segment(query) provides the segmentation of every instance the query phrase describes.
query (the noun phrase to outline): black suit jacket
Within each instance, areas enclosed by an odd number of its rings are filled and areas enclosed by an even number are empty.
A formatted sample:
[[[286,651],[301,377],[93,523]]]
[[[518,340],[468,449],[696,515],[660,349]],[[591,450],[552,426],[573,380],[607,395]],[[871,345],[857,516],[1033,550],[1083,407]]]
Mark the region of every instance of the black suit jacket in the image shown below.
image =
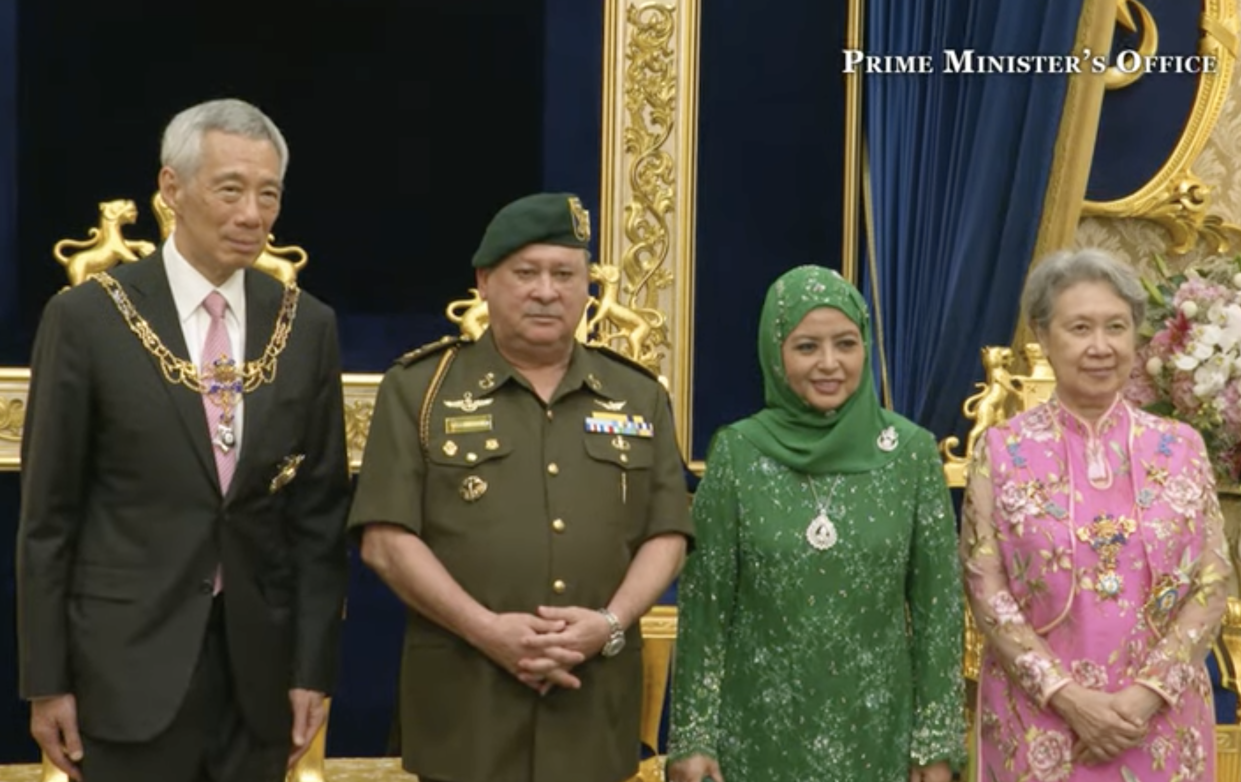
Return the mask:
[[[222,566],[228,651],[240,707],[252,730],[269,741],[287,740],[292,725],[288,689],[300,687],[329,692],[333,684],[348,571],[343,535],[349,493],[338,344],[333,311],[304,292],[274,381],[246,395],[241,451],[229,493],[221,497],[202,399],[187,387],[169,382],[98,283],[89,281],[55,296],[46,307],[35,342],[31,385],[22,448],[22,505],[17,544],[18,627],[21,692],[24,698],[75,693],[82,730],[99,739],[123,741],[149,740],[169,724],[181,704],[197,660],[213,598],[211,586],[217,563]],[[137,310],[174,355],[189,358],[162,258],[157,254],[113,271]],[[271,276],[246,270],[246,359],[261,356],[279,311],[283,289]],[[283,460],[297,453],[306,456],[294,480],[273,493],[270,488]]]

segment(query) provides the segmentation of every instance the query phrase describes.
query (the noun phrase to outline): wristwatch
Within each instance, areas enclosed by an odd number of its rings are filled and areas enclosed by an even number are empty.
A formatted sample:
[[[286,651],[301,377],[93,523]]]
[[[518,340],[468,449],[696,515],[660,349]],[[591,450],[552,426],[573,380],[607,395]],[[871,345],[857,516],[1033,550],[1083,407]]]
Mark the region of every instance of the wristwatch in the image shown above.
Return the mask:
[[[615,614],[606,608],[597,609],[608,621],[610,628],[610,635],[600,652],[602,656],[608,658],[612,657],[619,653],[625,646],[625,634],[622,626]]]

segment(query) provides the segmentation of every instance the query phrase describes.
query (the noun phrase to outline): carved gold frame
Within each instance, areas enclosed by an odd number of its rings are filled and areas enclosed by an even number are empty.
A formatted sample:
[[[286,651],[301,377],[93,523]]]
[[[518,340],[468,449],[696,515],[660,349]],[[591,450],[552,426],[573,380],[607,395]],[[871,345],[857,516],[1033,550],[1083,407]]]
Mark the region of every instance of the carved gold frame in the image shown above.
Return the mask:
[[[1203,0],[1200,21],[1202,36],[1199,46],[1199,55],[1215,57],[1218,66],[1215,72],[1201,75],[1188,121],[1172,153],[1151,179],[1135,192],[1116,200],[1103,202],[1084,200],[1080,215],[1119,218],[1141,218],[1157,223],[1167,230],[1170,240],[1169,252],[1180,255],[1189,252],[1201,238],[1213,243],[1214,252],[1222,253],[1241,242],[1241,226],[1233,225],[1210,213],[1212,188],[1192,172],[1191,168],[1202,152],[1222,112],[1231,84],[1238,48],[1238,8],[1235,0]],[[1128,0],[1144,10],[1137,0]]]
[[[686,459],[691,459],[692,427],[693,310],[697,148],[699,0],[606,0],[603,51],[601,207],[599,249],[601,263],[621,267],[621,296],[629,307],[656,309],[667,317],[656,342],[669,348],[660,358],[659,372],[665,379],[672,398],[677,438]]]

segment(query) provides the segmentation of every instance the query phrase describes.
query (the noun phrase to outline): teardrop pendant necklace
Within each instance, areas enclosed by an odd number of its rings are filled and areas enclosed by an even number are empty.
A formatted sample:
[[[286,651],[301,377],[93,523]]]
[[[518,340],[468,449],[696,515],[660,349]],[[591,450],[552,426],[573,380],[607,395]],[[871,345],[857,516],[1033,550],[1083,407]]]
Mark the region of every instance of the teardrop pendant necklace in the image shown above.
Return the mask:
[[[838,541],[838,530],[827,513],[833,498],[843,479],[843,475],[837,475],[833,483],[826,502],[821,500],[815,487],[813,478],[809,476],[803,476],[806,483],[816,503],[817,515],[812,519],[805,532],[806,539],[810,546],[818,550],[827,550],[833,547]]]

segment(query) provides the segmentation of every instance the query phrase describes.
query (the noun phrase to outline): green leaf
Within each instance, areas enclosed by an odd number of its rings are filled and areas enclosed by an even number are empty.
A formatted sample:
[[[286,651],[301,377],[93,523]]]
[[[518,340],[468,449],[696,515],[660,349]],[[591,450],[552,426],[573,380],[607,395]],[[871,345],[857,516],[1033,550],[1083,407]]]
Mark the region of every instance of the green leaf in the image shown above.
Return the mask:
[[[1166,301],[1163,294],[1158,287],[1148,279],[1143,278],[1141,282],[1147,293],[1149,299],[1159,305],[1166,305]]]
[[[1165,278],[1169,276],[1169,269],[1164,258],[1161,254],[1156,253],[1153,257],[1153,262],[1156,268],[1159,272]]]
[[[1175,413],[1175,407],[1171,401],[1167,400],[1158,400],[1144,407],[1146,411],[1156,415],[1167,417],[1174,417]]]

